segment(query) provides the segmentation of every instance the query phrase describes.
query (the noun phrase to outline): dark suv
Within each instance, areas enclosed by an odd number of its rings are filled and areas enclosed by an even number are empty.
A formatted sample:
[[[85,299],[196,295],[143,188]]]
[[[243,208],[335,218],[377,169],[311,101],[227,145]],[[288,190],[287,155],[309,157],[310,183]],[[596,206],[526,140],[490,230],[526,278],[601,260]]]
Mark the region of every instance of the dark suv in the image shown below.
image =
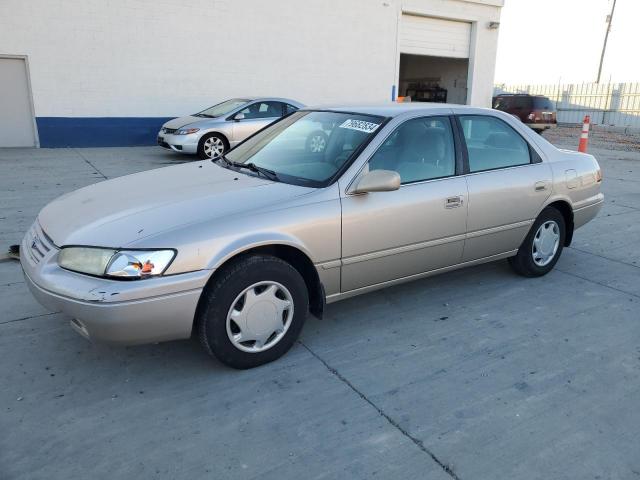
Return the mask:
[[[512,114],[534,130],[541,134],[544,130],[557,126],[556,111],[552,101],[548,98],[540,95],[516,94],[501,94],[493,97],[493,108],[499,110]]]

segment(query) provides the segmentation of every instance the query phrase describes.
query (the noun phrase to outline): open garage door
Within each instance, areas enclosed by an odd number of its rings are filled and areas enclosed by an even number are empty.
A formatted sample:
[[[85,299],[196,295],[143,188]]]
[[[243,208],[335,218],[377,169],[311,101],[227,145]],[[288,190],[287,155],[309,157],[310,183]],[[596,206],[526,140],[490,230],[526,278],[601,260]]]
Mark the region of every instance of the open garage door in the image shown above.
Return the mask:
[[[455,21],[407,14],[403,14],[400,29],[400,66],[398,95],[404,97],[410,97],[412,101],[441,102],[465,104],[467,100],[467,86],[471,32],[471,24],[467,22]]]

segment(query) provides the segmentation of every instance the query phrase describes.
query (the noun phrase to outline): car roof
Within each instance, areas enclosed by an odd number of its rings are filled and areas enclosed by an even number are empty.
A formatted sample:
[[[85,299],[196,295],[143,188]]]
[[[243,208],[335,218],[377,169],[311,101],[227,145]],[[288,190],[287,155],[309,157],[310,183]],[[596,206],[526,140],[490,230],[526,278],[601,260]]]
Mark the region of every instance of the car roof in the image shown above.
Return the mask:
[[[303,105],[301,102],[292,99],[280,97],[269,97],[247,96],[240,96],[236,99],[246,100],[247,102],[264,101],[275,101],[287,103],[299,107]]]
[[[473,107],[462,105],[442,103],[417,102],[413,103],[403,103],[387,102],[389,103],[369,104],[333,105],[323,105],[303,108],[302,110],[324,110],[349,113],[356,113],[389,117],[395,117],[408,112],[417,112],[424,111],[425,113],[437,109],[454,109],[466,108],[473,109],[477,111],[477,107]]]
[[[516,94],[510,93],[500,93],[502,94],[497,94],[496,97],[542,97],[547,98],[547,97],[541,94],[537,94],[517,93]]]

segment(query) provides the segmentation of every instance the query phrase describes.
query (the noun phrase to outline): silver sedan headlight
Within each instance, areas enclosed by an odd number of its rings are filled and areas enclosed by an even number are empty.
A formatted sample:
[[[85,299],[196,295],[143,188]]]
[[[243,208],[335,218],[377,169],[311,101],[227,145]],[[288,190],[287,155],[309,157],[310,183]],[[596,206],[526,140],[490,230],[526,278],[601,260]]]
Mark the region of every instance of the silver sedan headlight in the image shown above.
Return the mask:
[[[97,276],[124,279],[140,279],[160,275],[166,270],[175,256],[175,250],[120,250],[92,247],[67,247],[62,249],[58,255],[58,264],[63,268],[80,273]]]
[[[199,128],[182,128],[184,129],[179,129],[174,132],[175,135],[184,135],[191,134],[195,133],[199,131]]]

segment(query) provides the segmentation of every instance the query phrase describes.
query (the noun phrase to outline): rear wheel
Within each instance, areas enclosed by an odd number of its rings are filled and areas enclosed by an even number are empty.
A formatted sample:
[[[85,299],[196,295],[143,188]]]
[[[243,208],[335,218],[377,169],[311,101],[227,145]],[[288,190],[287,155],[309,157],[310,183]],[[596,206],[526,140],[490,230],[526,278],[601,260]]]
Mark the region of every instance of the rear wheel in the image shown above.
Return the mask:
[[[229,147],[227,140],[221,134],[211,133],[213,134],[208,134],[202,137],[199,143],[197,154],[200,159],[209,159],[216,158],[225,153]]]
[[[230,367],[241,369],[251,368],[277,359],[289,350],[299,335],[308,314],[309,304],[307,288],[303,278],[295,268],[279,258],[265,255],[252,255],[235,261],[222,269],[211,285],[205,289],[198,310],[196,322],[201,343],[208,352]]]
[[[509,258],[509,263],[514,270],[521,275],[529,277],[542,276],[549,272],[555,265],[561,254],[565,240],[566,229],[563,215],[553,207],[548,207],[541,212],[519,249],[516,256]]]

